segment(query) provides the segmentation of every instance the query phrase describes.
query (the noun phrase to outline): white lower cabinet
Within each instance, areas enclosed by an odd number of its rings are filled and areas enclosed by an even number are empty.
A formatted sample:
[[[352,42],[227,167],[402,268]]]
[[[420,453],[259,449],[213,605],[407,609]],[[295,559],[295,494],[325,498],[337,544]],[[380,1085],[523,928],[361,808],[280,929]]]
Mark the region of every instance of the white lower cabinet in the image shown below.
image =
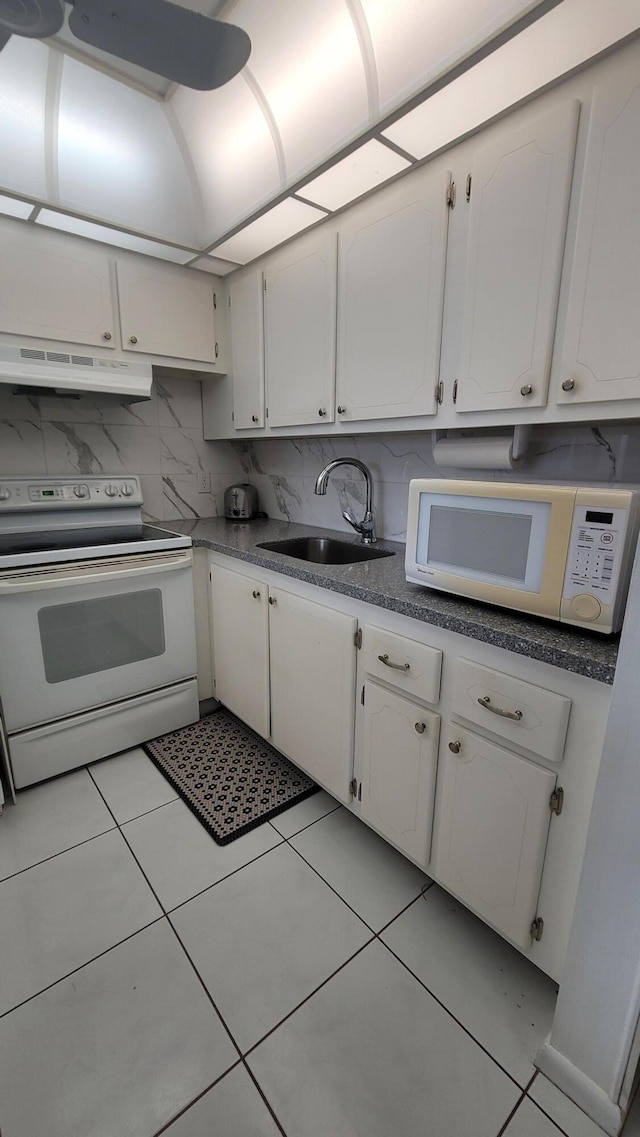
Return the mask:
[[[211,618],[213,666],[216,698],[263,737],[268,738],[270,729],[269,699],[268,592],[267,587],[243,574],[214,565],[211,568]]]
[[[275,746],[300,766],[315,780],[343,803],[350,803],[354,737],[357,619],[280,589],[271,588],[269,598],[271,702],[271,740]]]
[[[211,624],[215,695],[220,702],[280,750],[336,798],[345,803],[350,803],[354,740],[357,619],[267,584],[256,578],[213,564],[211,568]]]
[[[449,725],[441,749],[438,779],[437,817],[434,844],[434,877],[479,915],[522,947],[530,947],[551,816],[551,797],[556,787],[556,774],[455,725]]]
[[[610,686],[501,649],[245,563],[236,571],[234,559],[212,553],[210,605],[216,697],[357,816],[430,875],[555,980],[561,977],[611,697]]]
[[[361,816],[415,861],[425,867],[429,864],[440,723],[440,716],[372,682],[366,682],[363,687],[364,707],[364,736],[360,785],[358,795],[361,802]]]

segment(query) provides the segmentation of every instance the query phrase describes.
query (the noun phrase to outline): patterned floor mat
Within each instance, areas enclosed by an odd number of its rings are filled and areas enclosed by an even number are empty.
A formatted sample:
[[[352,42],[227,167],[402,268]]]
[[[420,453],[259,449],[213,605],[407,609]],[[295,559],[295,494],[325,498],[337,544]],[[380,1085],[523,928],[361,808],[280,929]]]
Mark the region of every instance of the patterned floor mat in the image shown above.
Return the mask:
[[[144,744],[147,752],[156,765],[218,844],[225,845],[316,792],[320,788],[263,739],[228,711],[219,710],[191,725],[159,737]]]

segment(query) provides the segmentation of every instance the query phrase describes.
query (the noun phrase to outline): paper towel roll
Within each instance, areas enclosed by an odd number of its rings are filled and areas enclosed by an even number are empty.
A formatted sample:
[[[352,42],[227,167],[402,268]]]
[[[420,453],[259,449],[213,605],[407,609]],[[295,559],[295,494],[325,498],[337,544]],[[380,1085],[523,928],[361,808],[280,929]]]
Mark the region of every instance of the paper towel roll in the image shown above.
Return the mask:
[[[436,441],[433,448],[434,461],[438,467],[466,469],[501,470],[516,470],[521,464],[522,460],[513,460],[512,449],[513,440],[511,436],[487,436],[475,438],[471,437],[454,439],[445,438]]]

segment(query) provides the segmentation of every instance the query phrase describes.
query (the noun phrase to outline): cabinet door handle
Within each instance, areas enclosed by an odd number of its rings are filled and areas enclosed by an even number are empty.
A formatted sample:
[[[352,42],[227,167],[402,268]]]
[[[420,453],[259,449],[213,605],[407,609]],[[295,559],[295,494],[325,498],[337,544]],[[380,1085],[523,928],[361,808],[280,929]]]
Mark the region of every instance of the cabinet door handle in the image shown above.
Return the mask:
[[[388,667],[399,671],[406,672],[410,670],[410,664],[408,663],[401,664],[392,662],[386,652],[384,655],[378,655],[378,660]]]
[[[520,392],[522,396],[530,396],[533,392],[533,386],[530,384],[525,384],[521,387]]]
[[[253,590],[252,593],[253,598],[258,599],[260,598],[261,594],[259,590]]]
[[[561,387],[564,392],[569,392],[573,390],[575,386],[575,380],[572,378],[567,378],[562,382]]]
[[[346,411],[346,406],[342,405],[338,405],[337,410],[338,414],[344,414]]]
[[[270,596],[268,601],[270,605],[275,606],[277,602],[276,597],[272,596]]]
[[[319,408],[318,413],[318,414],[320,417],[324,417],[326,414],[326,410],[322,408]]]
[[[523,713],[521,710],[512,711],[497,707],[492,705],[489,696],[477,698],[479,705],[495,714],[508,719],[518,722],[522,721]]]
[[[107,341],[111,340],[112,336],[112,333],[106,330],[103,334],[103,339]]]
[[[461,749],[461,743],[458,741],[453,741],[448,743],[448,747],[450,751],[454,754],[459,754]]]
[[[138,341],[137,336],[133,335],[129,337],[129,341],[130,343],[135,345]]]
[[[414,725],[415,730],[420,734],[424,733],[426,729],[426,723],[422,722],[416,722]]]
[[[252,422],[257,423],[258,421],[258,416],[254,414],[250,417],[252,418]]]

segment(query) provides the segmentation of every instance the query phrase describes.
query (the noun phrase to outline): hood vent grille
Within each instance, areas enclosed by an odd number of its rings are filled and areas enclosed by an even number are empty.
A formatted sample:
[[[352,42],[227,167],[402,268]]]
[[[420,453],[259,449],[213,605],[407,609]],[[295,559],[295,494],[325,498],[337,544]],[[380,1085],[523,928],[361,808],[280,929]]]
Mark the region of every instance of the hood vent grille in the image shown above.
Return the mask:
[[[49,351],[27,348],[20,348],[20,358],[35,361],[39,361],[44,363],[51,362],[83,367],[94,367],[94,358],[89,356],[72,355],[61,352]]]
[[[23,345],[12,345],[0,342],[0,384],[10,384],[13,390],[30,388],[33,395],[45,390],[67,395],[76,395],[81,393],[114,395],[129,401],[136,401],[151,398],[152,369],[150,364],[139,359],[128,359],[124,354],[114,351],[104,355],[94,356],[76,353],[74,349],[50,350]]]

